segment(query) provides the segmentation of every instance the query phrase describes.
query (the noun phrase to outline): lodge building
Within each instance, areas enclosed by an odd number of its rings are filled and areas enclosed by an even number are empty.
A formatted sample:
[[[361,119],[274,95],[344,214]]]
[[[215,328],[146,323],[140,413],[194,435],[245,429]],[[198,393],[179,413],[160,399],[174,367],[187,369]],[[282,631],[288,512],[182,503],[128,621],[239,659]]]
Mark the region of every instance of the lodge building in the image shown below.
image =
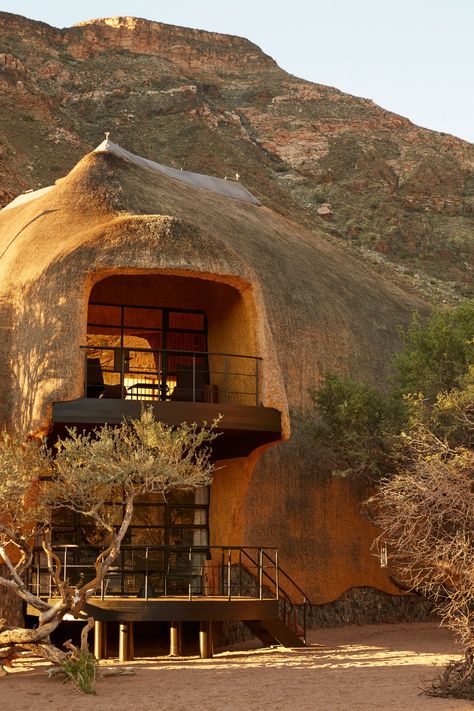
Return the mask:
[[[146,620],[170,621],[175,652],[179,647],[179,623],[190,619],[201,622],[202,654],[210,654],[210,622],[241,619],[266,643],[301,644],[305,625],[319,609],[360,588],[395,597],[401,594],[370,550],[375,531],[359,513],[364,491],[351,480],[333,478],[323,467],[304,422],[309,415],[310,391],[326,372],[335,372],[382,384],[388,377],[389,357],[399,346],[398,328],[421,303],[342,248],[270,211],[239,183],[173,169],[131,154],[108,139],[53,186],[20,196],[0,212],[1,366],[0,421],[5,426],[26,432],[45,432],[52,442],[72,426],[85,430],[139,416],[143,405],[152,407],[156,418],[173,425],[183,422],[210,422],[220,415],[220,435],[213,444],[213,457],[219,467],[210,488],[139,500],[122,554],[90,607],[96,619],[96,652],[103,655],[103,624],[113,619],[121,624],[121,657],[132,655],[131,623]],[[54,541],[72,575],[85,575],[98,542],[94,529],[77,515],[57,515]],[[49,580],[38,556],[29,583],[47,596]]]

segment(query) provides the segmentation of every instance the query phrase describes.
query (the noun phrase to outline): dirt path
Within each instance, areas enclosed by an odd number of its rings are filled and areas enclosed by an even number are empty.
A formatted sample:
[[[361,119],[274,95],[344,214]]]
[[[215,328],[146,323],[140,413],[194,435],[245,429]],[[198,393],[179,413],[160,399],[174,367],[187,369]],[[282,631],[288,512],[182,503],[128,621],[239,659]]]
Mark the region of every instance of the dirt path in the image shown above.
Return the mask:
[[[236,649],[217,654],[213,660],[160,658],[139,660],[131,664],[136,671],[136,676],[101,679],[97,685],[97,697],[84,697],[57,679],[49,680],[45,673],[46,664],[26,659],[17,662],[7,677],[0,679],[0,708],[4,711],[175,711],[387,711],[474,711],[474,702],[431,698],[420,694],[420,687],[436,673],[457,651],[450,636],[434,624],[413,624],[365,626],[313,631],[310,638],[313,646],[303,649]]]

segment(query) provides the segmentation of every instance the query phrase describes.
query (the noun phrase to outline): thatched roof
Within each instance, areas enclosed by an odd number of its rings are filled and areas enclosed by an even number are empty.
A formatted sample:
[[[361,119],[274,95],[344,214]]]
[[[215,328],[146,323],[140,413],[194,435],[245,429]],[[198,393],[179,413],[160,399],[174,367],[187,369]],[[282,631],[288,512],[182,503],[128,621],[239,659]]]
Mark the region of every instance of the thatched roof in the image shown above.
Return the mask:
[[[233,285],[253,302],[255,321],[255,346],[263,361],[263,404],[280,409],[284,416],[285,437],[289,434],[288,412],[302,413],[308,402],[308,391],[326,372],[335,371],[383,384],[388,376],[389,356],[399,345],[398,329],[422,303],[346,252],[248,199],[227,196],[218,191],[199,187],[107,147],[85,156],[70,173],[49,190],[0,211],[0,251],[1,325],[0,359],[3,373],[11,365],[11,378],[4,377],[0,385],[0,415],[4,421],[21,423],[26,429],[46,426],[51,402],[78,397],[81,390],[79,345],[84,339],[88,296],[94,283],[113,273],[161,273],[187,275]],[[220,526],[221,541],[229,542],[238,534],[249,543],[261,537],[270,544],[264,513],[267,509],[269,520],[290,514],[283,503],[287,475],[301,496],[297,527],[313,526],[314,509],[334,484],[317,482],[318,491],[305,463],[295,461],[294,445],[280,445],[262,456],[252,477],[254,459],[242,465],[247,473],[237,475],[249,485],[239,500],[236,495],[228,522]],[[363,584],[346,559],[340,561],[343,569],[331,587],[334,594],[353,584]],[[328,508],[336,506],[350,494],[339,483]],[[267,494],[283,507],[279,513],[269,507]],[[311,513],[304,508],[312,498],[315,502]],[[217,479],[215,501],[219,500]],[[278,545],[280,533],[272,538]]]

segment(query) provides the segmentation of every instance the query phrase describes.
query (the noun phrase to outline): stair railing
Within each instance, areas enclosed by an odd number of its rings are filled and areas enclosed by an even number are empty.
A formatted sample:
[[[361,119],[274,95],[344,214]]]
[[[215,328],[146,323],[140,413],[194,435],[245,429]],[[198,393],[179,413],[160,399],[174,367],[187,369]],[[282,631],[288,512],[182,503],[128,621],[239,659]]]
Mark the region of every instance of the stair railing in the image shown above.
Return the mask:
[[[258,560],[256,560],[246,551],[250,549],[242,549],[245,556],[253,566],[257,567],[259,576],[258,581],[260,595],[262,595],[265,588],[269,587],[279,601],[280,615],[284,621],[298,636],[302,637],[304,644],[307,645],[307,631],[308,609],[311,605],[309,598],[293,578],[280,567],[278,560],[278,550],[274,549],[275,560],[270,556],[265,548],[258,548]],[[301,598],[300,602],[296,601],[281,584],[281,576],[297,591]],[[248,574],[252,575],[251,571],[241,564]],[[274,578],[272,574],[268,570],[274,570]],[[264,565],[267,561],[271,565]]]

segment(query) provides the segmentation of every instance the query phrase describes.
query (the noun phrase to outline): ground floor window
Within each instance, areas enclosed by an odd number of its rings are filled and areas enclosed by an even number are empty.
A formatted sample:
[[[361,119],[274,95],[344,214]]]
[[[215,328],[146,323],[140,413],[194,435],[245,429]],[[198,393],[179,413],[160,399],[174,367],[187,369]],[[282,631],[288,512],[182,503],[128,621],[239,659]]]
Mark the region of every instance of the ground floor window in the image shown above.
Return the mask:
[[[190,584],[196,585],[204,562],[208,555],[206,549],[209,544],[208,512],[209,508],[209,487],[203,487],[195,491],[179,491],[169,494],[166,501],[161,495],[148,495],[136,500],[133,518],[125,539],[120,557],[113,565],[106,581],[106,594],[145,594],[143,580],[147,580],[147,594],[185,594]],[[65,562],[69,569],[69,581],[74,584],[89,572],[97,553],[97,548],[107,543],[103,533],[91,524],[90,520],[75,512],[63,509],[53,512],[53,543],[63,548]],[[114,523],[118,526],[123,517],[123,502],[109,502],[110,514]],[[203,548],[196,552],[196,547]]]

